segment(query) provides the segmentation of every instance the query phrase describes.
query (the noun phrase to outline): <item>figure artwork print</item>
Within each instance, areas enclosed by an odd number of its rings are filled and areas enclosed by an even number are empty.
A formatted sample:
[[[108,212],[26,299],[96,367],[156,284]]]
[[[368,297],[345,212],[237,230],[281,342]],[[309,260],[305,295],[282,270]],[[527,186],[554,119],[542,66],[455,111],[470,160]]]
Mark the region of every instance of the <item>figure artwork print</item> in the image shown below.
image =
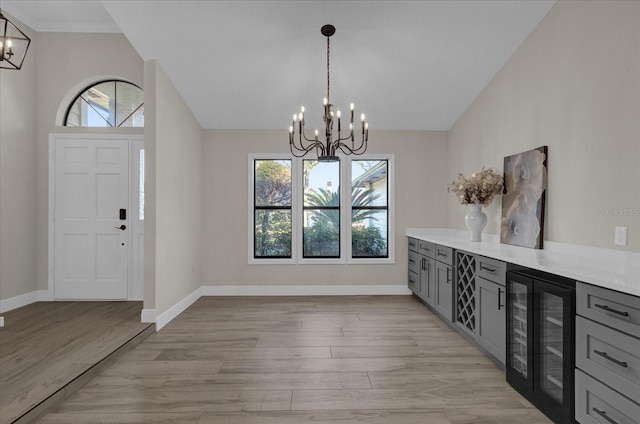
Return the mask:
[[[505,189],[502,199],[502,209],[500,238],[501,243],[538,249],[543,247],[545,195],[547,183],[547,145],[538,148],[504,158],[504,181]]]

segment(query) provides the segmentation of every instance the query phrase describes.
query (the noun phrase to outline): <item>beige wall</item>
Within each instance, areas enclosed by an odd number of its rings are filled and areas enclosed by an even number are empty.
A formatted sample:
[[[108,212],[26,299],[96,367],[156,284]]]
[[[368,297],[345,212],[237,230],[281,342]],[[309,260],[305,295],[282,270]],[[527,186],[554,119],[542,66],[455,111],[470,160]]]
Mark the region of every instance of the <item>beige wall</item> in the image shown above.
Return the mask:
[[[20,22],[7,14],[9,18],[33,39],[21,71],[0,69],[0,301],[16,296],[35,291],[37,287],[36,249],[37,243],[36,220],[37,203],[36,198],[37,175],[36,160],[37,132],[34,124],[37,114],[36,74],[37,68],[37,34]]]
[[[145,225],[145,255],[145,263],[149,254],[149,263],[155,263],[154,276],[145,275],[145,280],[155,278],[155,284],[151,281],[145,281],[145,309],[155,307],[157,316],[162,313],[201,286],[201,259],[202,177],[202,131],[196,119],[162,69],[155,61],[145,62],[145,101],[152,101],[145,110],[145,147],[152,154],[144,161],[152,165],[145,172],[145,194],[149,203],[153,203],[150,219]],[[155,286],[155,302],[148,298],[152,295],[146,291],[149,285]]]
[[[241,130],[205,130],[204,135],[204,191],[202,255],[203,285],[369,285],[406,284],[407,255],[405,229],[409,227],[444,226],[446,222],[446,188],[446,165],[447,149],[445,132],[371,131],[369,153],[391,153],[395,155],[396,221],[395,227],[396,261],[395,265],[248,265],[248,153],[287,153],[287,131]]]
[[[547,210],[545,221],[545,240],[613,249],[614,226],[626,226],[629,230],[629,244],[626,250],[640,251],[640,59],[640,2],[588,1],[561,1],[556,4],[538,26],[452,128],[449,135],[448,177],[451,181],[459,171],[468,174],[486,165],[502,171],[503,157],[544,145],[549,145],[548,171]],[[448,201],[450,216],[448,223],[450,227],[464,228],[464,207],[457,203],[452,193]],[[486,232],[499,233],[500,200],[487,209],[489,220]],[[605,210],[621,212],[632,209],[632,215],[607,215]]]

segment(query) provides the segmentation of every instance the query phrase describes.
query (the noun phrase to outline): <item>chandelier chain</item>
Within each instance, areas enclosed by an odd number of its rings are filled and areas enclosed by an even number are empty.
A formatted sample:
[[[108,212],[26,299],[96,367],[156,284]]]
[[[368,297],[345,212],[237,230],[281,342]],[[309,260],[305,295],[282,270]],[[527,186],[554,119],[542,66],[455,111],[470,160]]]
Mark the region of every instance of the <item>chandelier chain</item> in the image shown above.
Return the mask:
[[[330,103],[330,38],[331,37],[327,36],[327,99]]]

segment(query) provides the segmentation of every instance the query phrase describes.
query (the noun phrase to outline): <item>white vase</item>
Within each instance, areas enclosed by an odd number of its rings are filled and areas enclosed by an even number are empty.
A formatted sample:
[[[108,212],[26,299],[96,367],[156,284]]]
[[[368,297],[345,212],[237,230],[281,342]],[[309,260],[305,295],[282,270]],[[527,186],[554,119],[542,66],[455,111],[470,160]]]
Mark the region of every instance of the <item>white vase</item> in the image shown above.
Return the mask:
[[[487,216],[482,210],[482,205],[478,204],[468,204],[466,213],[465,218],[465,222],[470,231],[471,235],[471,242],[477,242],[481,241],[481,235],[483,230],[486,225],[487,221]]]

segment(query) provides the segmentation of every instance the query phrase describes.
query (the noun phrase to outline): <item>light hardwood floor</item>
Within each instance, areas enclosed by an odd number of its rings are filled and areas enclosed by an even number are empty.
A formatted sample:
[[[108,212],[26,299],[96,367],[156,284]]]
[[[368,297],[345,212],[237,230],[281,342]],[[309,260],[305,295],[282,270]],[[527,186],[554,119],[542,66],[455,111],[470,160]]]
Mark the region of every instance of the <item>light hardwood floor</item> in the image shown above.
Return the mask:
[[[485,423],[526,424],[550,422],[505,382],[503,371],[413,297],[405,296],[353,297],[203,297],[172,322],[116,361],[41,421],[46,424],[65,423],[295,424],[300,423],[442,424]]]
[[[107,365],[107,358],[115,352],[154,329],[153,325],[140,323],[142,302],[40,302],[2,314],[6,325],[0,329],[0,424],[29,422],[42,411],[63,400],[80,386],[97,374],[101,367]]]

